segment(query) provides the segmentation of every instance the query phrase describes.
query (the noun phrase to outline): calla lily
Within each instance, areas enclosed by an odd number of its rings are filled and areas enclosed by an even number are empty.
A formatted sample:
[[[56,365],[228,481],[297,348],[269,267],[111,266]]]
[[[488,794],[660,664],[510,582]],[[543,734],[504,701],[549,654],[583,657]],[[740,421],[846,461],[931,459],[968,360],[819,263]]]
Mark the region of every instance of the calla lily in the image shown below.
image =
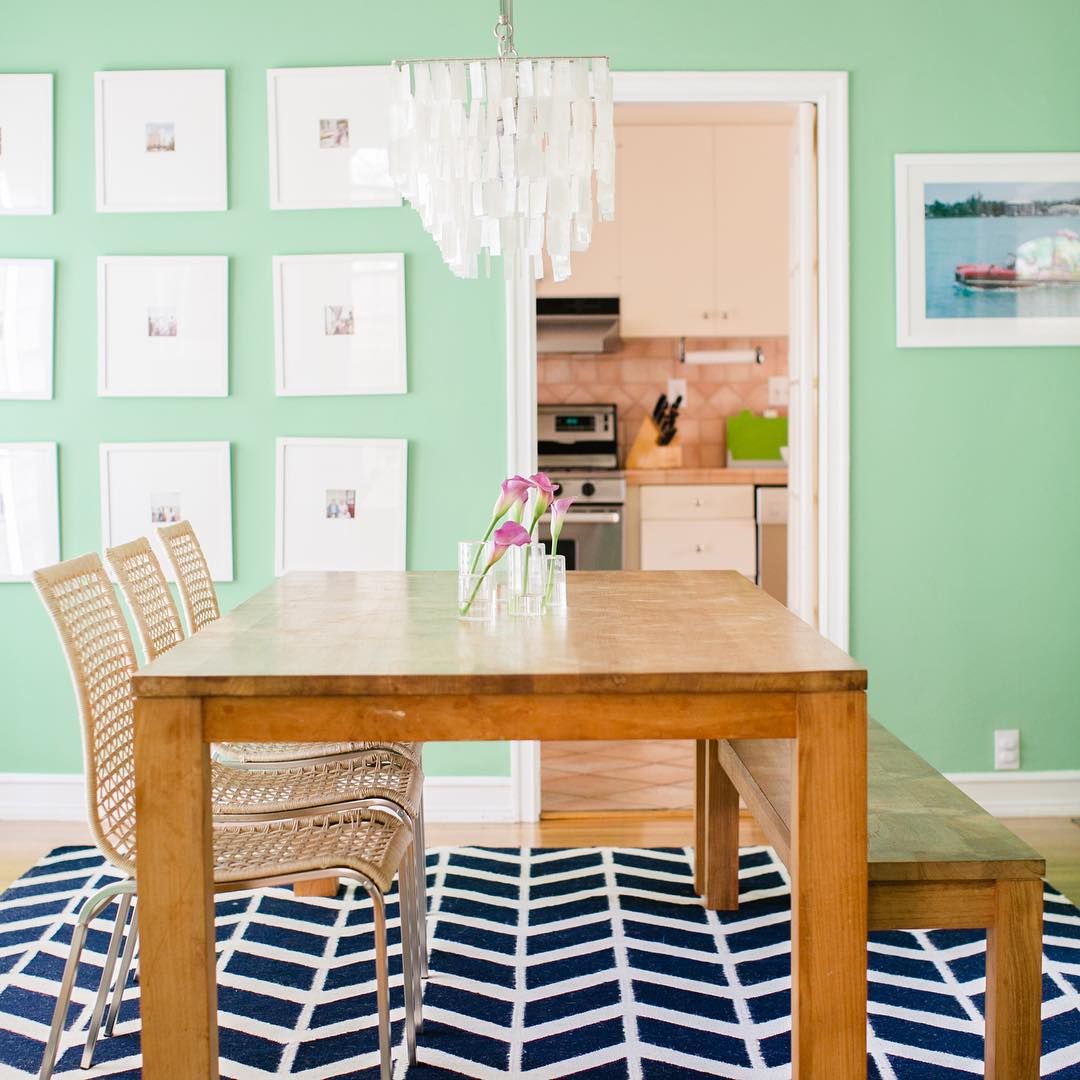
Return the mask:
[[[559,487],[545,474],[539,472],[528,478],[535,492],[532,519],[529,529],[530,535],[535,531],[540,519],[547,511]]]
[[[493,508],[490,522],[482,538],[486,542],[491,536],[500,520],[510,511],[513,520],[520,522],[529,494],[533,486],[531,481],[519,475],[515,475],[502,482],[499,496]],[[478,551],[470,571],[475,573],[480,559],[480,551]]]
[[[552,552],[553,557],[557,552],[557,546],[569,507],[575,502],[576,497],[569,496],[554,500],[551,506],[552,516],[551,520]]]

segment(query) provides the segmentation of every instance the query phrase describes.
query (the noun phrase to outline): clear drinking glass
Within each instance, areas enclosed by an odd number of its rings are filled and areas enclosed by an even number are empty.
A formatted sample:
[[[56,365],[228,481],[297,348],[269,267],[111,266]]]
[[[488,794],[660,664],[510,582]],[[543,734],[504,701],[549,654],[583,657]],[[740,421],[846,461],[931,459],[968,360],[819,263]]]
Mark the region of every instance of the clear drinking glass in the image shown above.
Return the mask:
[[[492,546],[491,541],[466,541],[458,543],[457,609],[459,618],[474,621],[485,621],[494,618],[496,611],[496,595],[494,570],[485,573]]]
[[[543,572],[545,587],[543,609],[545,613],[558,614],[564,614],[567,609],[567,597],[565,556],[561,555],[546,556],[541,560],[544,568]]]
[[[508,555],[510,560],[509,577],[509,611],[511,615],[527,617],[542,615],[546,580],[544,576],[545,544],[537,542],[511,548]]]

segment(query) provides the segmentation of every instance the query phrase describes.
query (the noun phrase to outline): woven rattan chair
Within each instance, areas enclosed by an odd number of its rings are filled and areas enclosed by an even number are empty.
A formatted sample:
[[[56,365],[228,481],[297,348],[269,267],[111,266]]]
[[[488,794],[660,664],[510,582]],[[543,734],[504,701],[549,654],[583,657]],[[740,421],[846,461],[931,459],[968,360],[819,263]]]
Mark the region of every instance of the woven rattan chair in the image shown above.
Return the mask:
[[[406,997],[407,1047],[411,1062],[415,1059],[415,1034],[421,1019],[419,955],[421,951],[412,914],[418,907],[416,861],[407,854],[413,842],[412,829],[399,814],[365,804],[313,810],[310,800],[314,789],[325,800],[326,784],[349,798],[363,787],[345,782],[342,775],[314,778],[309,769],[249,773],[213,765],[211,778],[216,814],[226,808],[233,816],[215,818],[213,861],[216,890],[231,891],[326,877],[327,873],[356,880],[372,899],[375,915],[376,979],[382,1080],[391,1078],[388,965],[384,895],[400,869],[402,947]],[[135,841],[134,714],[131,677],[136,667],[133,645],[113,589],[98,556],[88,555],[34,573],[34,581],[60,636],[75,690],[82,731],[90,826],[98,848],[123,879],[105,886],[83,905],[75,928],[40,1072],[41,1080],[52,1074],[74,981],[89,925],[117,899],[118,905],[82,1059],[83,1068],[90,1066],[118,957],[121,961],[104,1032],[110,1034],[121,1002],[137,934],[137,908],[133,915],[120,959],[120,944],[137,886]],[[415,770],[411,782],[402,776],[403,789],[416,800]],[[260,777],[257,786],[245,782],[253,775]],[[246,812],[258,819],[242,821]],[[408,762],[398,772],[410,772]]]
[[[233,819],[346,800],[366,799],[405,813],[416,838],[415,853],[420,881],[416,919],[421,942],[421,972],[427,975],[426,920],[427,899],[422,804],[423,776],[415,743],[346,742],[329,744],[276,743],[264,744],[227,744],[213,749],[216,766],[236,766],[252,772],[239,776],[234,769],[214,768],[214,795],[219,814],[227,811]],[[179,615],[158,560],[146,537],[106,550],[106,558],[114,572],[132,614],[145,658],[149,662],[184,640]],[[215,619],[218,608],[200,546],[190,526],[184,521],[168,530],[180,530],[171,541],[163,535],[167,546],[174,541],[184,554],[172,560],[178,579],[183,581],[184,565],[197,567],[191,591],[202,598],[209,587]],[[192,612],[210,610],[205,600],[185,601],[190,625],[196,625]]]

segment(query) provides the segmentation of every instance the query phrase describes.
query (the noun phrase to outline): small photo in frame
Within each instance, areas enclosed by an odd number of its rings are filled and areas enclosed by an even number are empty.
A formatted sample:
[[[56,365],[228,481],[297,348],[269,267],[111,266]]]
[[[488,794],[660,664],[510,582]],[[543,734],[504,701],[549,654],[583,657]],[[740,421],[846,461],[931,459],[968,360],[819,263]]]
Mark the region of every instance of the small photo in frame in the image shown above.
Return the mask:
[[[902,347],[1080,345],[1080,154],[902,154],[896,157],[897,266],[897,344]]]
[[[283,256],[274,258],[275,333],[277,393],[284,396],[400,394],[407,392],[404,256],[399,253],[382,254]]]
[[[161,547],[155,530],[160,526],[186,520],[192,524],[202,546],[214,581],[232,581],[233,571],[230,445],[226,442],[103,443],[100,448],[100,484],[103,549],[146,536],[156,550],[169,580],[174,580],[170,564]]]
[[[363,67],[293,68],[267,70],[267,86],[270,153],[270,209],[303,209],[399,206],[402,200],[389,175],[388,151],[391,74],[387,65]]]
[[[55,443],[0,443],[0,582],[30,581],[33,570],[60,562],[59,513],[57,465],[57,447]]]
[[[407,440],[379,439],[284,438],[277,441],[276,572],[343,570],[404,570],[406,562]]]
[[[98,259],[98,387],[100,396],[143,397],[211,397],[228,395],[228,260],[226,256],[105,256]]]
[[[0,399],[29,400],[51,399],[53,392],[54,261],[46,259],[0,259]]]
[[[116,71],[95,73],[97,210],[104,212],[223,211],[227,206],[225,102],[225,72],[219,69],[203,70]]]
[[[0,215],[52,215],[53,209],[53,76],[49,74],[0,74]]]

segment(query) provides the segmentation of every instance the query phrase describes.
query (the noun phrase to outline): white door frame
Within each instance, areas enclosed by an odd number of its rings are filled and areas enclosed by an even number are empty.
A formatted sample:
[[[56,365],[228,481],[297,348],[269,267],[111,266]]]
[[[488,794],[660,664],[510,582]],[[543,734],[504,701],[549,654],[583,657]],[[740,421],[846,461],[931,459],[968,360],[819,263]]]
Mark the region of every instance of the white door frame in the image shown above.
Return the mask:
[[[613,72],[615,102],[812,103],[817,111],[817,210],[819,406],[818,445],[818,624],[822,634],[845,650],[849,642],[849,237],[848,82],[847,72]],[[535,286],[530,277],[521,277],[506,284],[507,384],[507,471],[527,475],[536,470],[536,387]],[[514,805],[520,821],[537,821],[540,808],[540,756],[537,742],[517,742],[512,745],[511,776]]]

